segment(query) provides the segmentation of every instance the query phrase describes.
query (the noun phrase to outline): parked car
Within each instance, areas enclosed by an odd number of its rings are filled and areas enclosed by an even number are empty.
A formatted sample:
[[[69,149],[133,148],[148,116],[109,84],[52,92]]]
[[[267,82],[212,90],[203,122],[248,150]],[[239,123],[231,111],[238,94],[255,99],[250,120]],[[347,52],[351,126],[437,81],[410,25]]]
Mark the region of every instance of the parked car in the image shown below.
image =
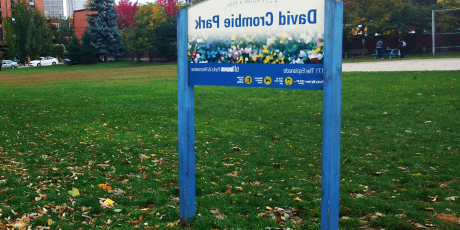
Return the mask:
[[[46,56],[48,57],[40,57],[40,59],[38,60],[34,60],[29,62],[29,66],[33,66],[31,67],[37,66],[41,66],[56,65],[58,63],[58,59],[55,59],[57,58]]]
[[[18,66],[17,62],[14,62],[10,60],[3,60],[2,63],[2,67],[1,67],[2,69],[11,68],[18,68]]]

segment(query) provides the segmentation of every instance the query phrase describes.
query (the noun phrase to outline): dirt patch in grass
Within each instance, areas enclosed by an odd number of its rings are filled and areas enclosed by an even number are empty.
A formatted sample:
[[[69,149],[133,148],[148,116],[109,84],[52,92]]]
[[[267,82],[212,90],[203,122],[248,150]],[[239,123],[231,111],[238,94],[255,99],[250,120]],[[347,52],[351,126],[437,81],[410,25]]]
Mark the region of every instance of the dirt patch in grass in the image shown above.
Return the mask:
[[[136,79],[154,80],[163,79],[175,79],[177,74],[177,69],[163,66],[155,66],[151,67],[125,68],[116,69],[96,70],[88,70],[65,72],[54,72],[24,73],[3,75],[0,79],[0,82],[7,84],[20,84],[21,86],[28,85],[47,84],[65,82],[79,82],[115,80]]]
[[[460,224],[460,218],[455,214],[448,214],[438,213],[433,215],[434,217],[434,218],[447,222],[451,224]]]

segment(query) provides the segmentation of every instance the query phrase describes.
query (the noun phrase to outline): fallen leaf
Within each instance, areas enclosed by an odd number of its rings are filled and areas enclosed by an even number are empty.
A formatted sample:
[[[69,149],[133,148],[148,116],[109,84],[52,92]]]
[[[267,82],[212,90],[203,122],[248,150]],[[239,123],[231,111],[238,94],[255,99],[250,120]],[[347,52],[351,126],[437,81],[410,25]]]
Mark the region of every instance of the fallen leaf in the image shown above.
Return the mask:
[[[100,203],[102,208],[113,208],[115,202],[114,201],[107,198],[98,198],[99,202]]]
[[[439,187],[442,188],[448,187],[448,184],[446,183],[441,184]]]
[[[106,191],[108,191],[112,190],[111,187],[106,184],[99,184],[98,187]]]
[[[114,190],[114,195],[117,196],[125,194],[124,193],[124,191],[118,188]]]
[[[423,225],[418,223],[414,223],[414,225],[418,228],[425,229],[427,228]]]
[[[226,215],[221,212],[218,208],[211,208],[210,211],[216,219],[225,219],[226,217]]]
[[[74,196],[72,197],[80,196],[80,193],[78,189],[73,187],[71,191],[68,191],[69,195]]]
[[[380,213],[375,213],[374,215],[369,218],[372,220],[373,220],[386,216]]]
[[[445,198],[446,201],[454,201],[458,198],[460,197],[458,196],[453,196]]]

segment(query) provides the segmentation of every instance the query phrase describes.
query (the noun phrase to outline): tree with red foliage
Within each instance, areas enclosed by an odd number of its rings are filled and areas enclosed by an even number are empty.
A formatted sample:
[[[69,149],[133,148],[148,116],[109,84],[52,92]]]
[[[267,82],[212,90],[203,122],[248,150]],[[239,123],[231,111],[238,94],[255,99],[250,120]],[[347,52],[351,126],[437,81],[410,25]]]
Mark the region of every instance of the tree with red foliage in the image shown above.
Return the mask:
[[[164,7],[166,13],[171,16],[177,16],[178,8],[178,0],[157,0],[157,4],[163,7]]]
[[[117,6],[116,4],[116,9],[119,15],[117,19],[117,25],[120,30],[122,30],[130,26],[134,26],[134,15],[138,10],[138,2],[131,2],[131,0],[120,0],[118,4]]]

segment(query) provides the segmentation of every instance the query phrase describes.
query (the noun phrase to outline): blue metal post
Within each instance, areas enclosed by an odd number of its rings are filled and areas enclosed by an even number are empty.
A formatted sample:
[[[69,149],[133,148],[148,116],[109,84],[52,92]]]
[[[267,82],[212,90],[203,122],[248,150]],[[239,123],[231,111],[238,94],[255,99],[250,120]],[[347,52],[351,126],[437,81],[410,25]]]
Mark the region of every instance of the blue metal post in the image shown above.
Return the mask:
[[[180,217],[183,224],[187,223],[196,213],[195,182],[195,155],[194,144],[195,138],[194,115],[194,86],[188,85],[188,73],[187,50],[188,41],[187,32],[187,10],[182,10],[178,13],[177,26],[177,42],[178,46],[177,50],[178,56],[178,122],[179,148],[179,187],[180,209]]]
[[[325,0],[325,45],[324,52],[325,56],[324,65],[323,88],[323,125],[322,148],[322,175],[321,220],[321,230],[335,230],[339,229],[338,223],[339,217],[339,195],[340,173],[340,139],[341,117],[341,99],[342,77],[342,46],[343,24],[343,1]]]

